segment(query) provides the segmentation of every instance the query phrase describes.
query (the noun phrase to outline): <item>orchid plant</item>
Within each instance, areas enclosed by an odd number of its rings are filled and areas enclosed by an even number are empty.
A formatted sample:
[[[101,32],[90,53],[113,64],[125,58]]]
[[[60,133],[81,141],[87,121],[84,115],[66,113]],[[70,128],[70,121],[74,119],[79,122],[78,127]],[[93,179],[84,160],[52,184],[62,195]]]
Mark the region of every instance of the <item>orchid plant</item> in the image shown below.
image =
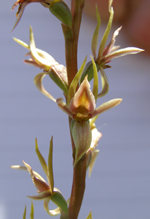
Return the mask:
[[[37,48],[36,47],[32,28],[30,26],[30,40],[29,45],[18,39],[14,38],[14,40],[28,50],[27,54],[30,58],[23,61],[26,63],[42,69],[42,72],[36,75],[34,79],[34,83],[41,93],[45,95],[53,101],[54,101],[59,108],[69,116],[69,125],[71,138],[73,166],[73,177],[72,190],[69,198],[65,199],[61,192],[56,188],[54,187],[53,168],[53,137],[51,137],[48,158],[48,162],[45,161],[38,147],[37,138],[35,141],[35,150],[47,179],[47,183],[37,172],[33,171],[30,165],[24,162],[23,161],[24,166],[14,165],[11,167],[14,169],[24,170],[28,171],[36,188],[38,189],[38,195],[28,197],[34,200],[44,200],[44,208],[49,215],[54,216],[60,214],[60,219],[77,219],[80,211],[85,189],[85,182],[87,170],[89,169],[89,175],[90,175],[99,151],[97,148],[98,143],[102,135],[96,127],[95,122],[100,114],[118,105],[123,100],[119,98],[115,98],[96,107],[97,99],[107,94],[109,90],[109,85],[107,77],[105,73],[105,69],[110,67],[109,63],[112,59],[129,54],[135,54],[144,50],[133,47],[128,47],[121,50],[119,46],[115,46],[116,37],[121,29],[121,26],[115,31],[108,45],[106,46],[107,39],[111,29],[114,13],[112,5],[112,0],[109,1],[109,11],[110,15],[106,29],[99,47],[98,46],[99,30],[101,22],[100,16],[97,7],[96,8],[97,24],[93,36],[91,45],[92,51],[91,61],[87,62],[87,56],[78,70],[77,59],[78,41],[81,21],[84,4],[84,0],[71,0],[71,10],[63,0],[19,0],[13,5],[12,10],[16,7],[19,6],[16,16],[16,22],[13,28],[14,31],[21,18],[25,8],[29,3],[36,2],[41,3],[44,7],[48,8],[53,15],[60,20],[65,40],[65,49],[66,67],[60,64],[50,55],[44,51]],[[49,76],[53,81],[62,91],[64,97],[53,97],[44,87],[43,82],[44,76]],[[50,200],[57,206],[55,210],[50,210],[48,205]],[[33,201],[31,204],[31,211],[30,218],[34,219],[34,212]],[[26,219],[26,206],[22,217]],[[92,215],[91,211],[86,219],[92,219]],[[101,81],[101,87],[99,84],[99,78]],[[97,73],[100,72],[100,77]]]

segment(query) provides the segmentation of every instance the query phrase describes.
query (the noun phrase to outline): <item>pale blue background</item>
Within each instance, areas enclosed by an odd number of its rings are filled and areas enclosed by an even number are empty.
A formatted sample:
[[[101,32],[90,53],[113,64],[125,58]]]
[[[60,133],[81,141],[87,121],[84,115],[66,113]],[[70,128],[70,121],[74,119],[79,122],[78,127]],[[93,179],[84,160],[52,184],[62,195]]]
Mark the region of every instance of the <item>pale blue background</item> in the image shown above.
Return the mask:
[[[25,195],[36,195],[36,190],[33,185],[28,173],[15,171],[8,167],[13,164],[22,164],[22,159],[28,163],[36,170],[44,176],[34,151],[34,138],[38,138],[39,147],[46,159],[51,135],[54,135],[54,162],[55,184],[62,192],[67,199],[71,191],[72,172],[71,148],[67,121],[67,116],[61,111],[57,107],[54,103],[42,95],[35,87],[33,81],[35,75],[41,71],[39,69],[24,64],[23,60],[27,50],[14,42],[12,38],[14,36],[28,43],[29,41],[29,25],[32,25],[35,37],[37,47],[46,51],[52,55],[58,62],[65,65],[64,50],[64,41],[61,29],[60,22],[56,19],[43,7],[39,4],[30,4],[26,9],[20,23],[12,34],[10,32],[15,22],[15,17],[16,9],[12,13],[10,10],[14,2],[13,0],[1,1],[0,14],[0,101],[1,102],[0,109],[0,219],[21,218],[24,210],[24,205],[27,204],[27,218],[29,218],[30,208],[30,201]],[[79,218],[85,219],[91,209],[93,213],[93,219],[150,219],[150,71],[150,57],[140,54],[135,56],[129,56],[112,61],[113,68],[107,71],[108,78],[110,83],[110,91],[106,97],[98,101],[98,104],[115,97],[123,98],[121,105],[101,115],[97,122],[97,127],[104,134],[99,144],[100,153],[92,174],[91,179],[87,178],[86,191],[81,212]],[[82,24],[81,29],[79,55],[79,65],[81,64],[86,55],[91,55],[90,43],[95,23],[85,17]],[[44,81],[46,88],[57,98],[62,96],[62,94],[52,81],[48,78]],[[35,202],[35,219],[44,218],[50,218],[44,210],[41,202]],[[121,44],[124,47],[130,45],[124,36],[123,31],[117,39],[117,44]],[[101,29],[101,37],[105,26]],[[51,202],[50,207],[55,207]]]

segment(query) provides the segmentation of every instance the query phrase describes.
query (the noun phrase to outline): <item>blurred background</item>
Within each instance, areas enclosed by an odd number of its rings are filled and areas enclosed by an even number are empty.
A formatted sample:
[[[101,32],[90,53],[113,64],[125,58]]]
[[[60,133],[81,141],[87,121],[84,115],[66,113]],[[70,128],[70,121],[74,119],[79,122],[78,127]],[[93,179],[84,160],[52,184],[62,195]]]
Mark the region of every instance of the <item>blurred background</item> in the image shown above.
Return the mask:
[[[49,11],[39,4],[36,3],[28,5],[20,22],[16,28],[11,34],[10,32],[15,22],[15,14],[17,10],[11,12],[11,8],[15,1],[11,0],[1,2],[0,15],[0,27],[1,31],[0,40],[0,64],[1,68],[0,79],[0,100],[1,104],[0,109],[0,219],[22,218],[25,204],[27,205],[27,218],[29,218],[31,201],[25,196],[36,194],[36,190],[28,173],[16,171],[9,168],[10,165],[19,164],[21,165],[23,160],[31,165],[33,169],[45,177],[43,173],[34,150],[35,140],[37,136],[39,148],[46,160],[48,155],[49,143],[52,134],[54,138],[54,171],[55,187],[59,188],[67,200],[70,194],[72,181],[72,168],[71,149],[68,126],[68,120],[66,115],[51,101],[40,93],[34,85],[33,79],[40,70],[23,63],[27,50],[12,40],[15,37],[20,39],[27,43],[29,42],[29,25],[31,25],[34,33],[36,46],[41,49],[49,53],[60,63],[65,65],[64,48],[64,41],[60,23]],[[96,123],[99,130],[103,135],[98,146],[100,152],[92,173],[91,178],[87,178],[86,189],[82,209],[79,218],[86,218],[90,210],[92,210],[93,218],[112,219],[148,219],[150,215],[150,112],[150,57],[147,49],[147,54],[143,53],[133,56],[131,55],[111,61],[112,69],[106,70],[110,86],[110,90],[106,97],[101,98],[98,102],[98,105],[113,98],[123,98],[123,102],[115,108],[101,115]],[[136,13],[142,13],[137,6],[133,14],[130,12],[130,21],[128,15],[129,8],[125,13],[123,7],[124,2],[122,0],[122,10],[123,16],[115,18],[115,22],[110,35],[123,23],[123,28],[120,34],[117,38],[117,45],[121,45],[121,47],[134,46],[138,46],[145,49],[150,45],[147,40],[150,32],[149,25],[144,28],[146,38],[139,42],[136,38],[131,38],[133,27],[135,23],[139,27],[146,13],[138,20],[130,26],[135,18]],[[79,42],[79,67],[87,54],[90,60],[91,50],[91,40],[96,24],[93,14],[94,7],[90,5],[90,1],[87,0],[86,6],[81,27],[81,32]],[[44,81],[44,85],[55,98],[62,97],[61,91],[55,85],[52,81],[47,78]],[[35,219],[42,218],[50,218],[43,209],[43,205],[40,201],[34,202],[35,210]],[[106,22],[108,18],[102,15],[102,23],[99,39],[101,39],[106,27]],[[50,202],[50,210],[56,207]],[[117,1],[114,0],[114,8]],[[140,8],[145,7],[141,3]],[[147,2],[147,8],[149,1],[140,1]],[[116,14],[119,13],[116,8]],[[145,20],[148,22],[149,17]]]

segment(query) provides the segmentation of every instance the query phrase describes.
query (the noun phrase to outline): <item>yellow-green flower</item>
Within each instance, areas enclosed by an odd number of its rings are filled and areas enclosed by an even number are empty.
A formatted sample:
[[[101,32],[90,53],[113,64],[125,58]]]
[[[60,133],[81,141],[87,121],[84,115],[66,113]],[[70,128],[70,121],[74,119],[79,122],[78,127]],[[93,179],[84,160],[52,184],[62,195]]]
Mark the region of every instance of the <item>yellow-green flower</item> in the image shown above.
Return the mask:
[[[14,169],[26,170],[28,171],[34,184],[38,191],[36,192],[39,194],[32,196],[27,196],[30,198],[34,200],[43,200],[44,202],[44,208],[47,212],[49,214],[52,216],[54,216],[60,214],[61,212],[65,212],[63,213],[68,214],[68,204],[61,193],[58,189],[54,187],[53,168],[52,160],[53,146],[53,138],[51,138],[50,145],[48,160],[48,164],[46,164],[46,162],[39,150],[38,148],[37,139],[35,142],[35,149],[40,162],[44,172],[45,172],[47,179],[48,183],[44,180],[42,176],[40,176],[37,172],[33,171],[30,165],[23,161],[23,162],[25,166],[23,166],[15,165],[10,167]],[[55,204],[59,207],[53,210],[49,210],[49,204],[50,200],[55,203]]]
[[[22,41],[18,39],[14,38],[15,41],[30,51],[25,55],[28,56],[29,54],[30,58],[28,60],[24,60],[25,63],[30,64],[41,69],[43,69],[44,72],[38,74],[35,80],[35,81],[40,78],[42,78],[42,80],[45,75],[49,75],[52,80],[62,89],[65,95],[67,94],[68,90],[68,82],[66,68],[62,65],[57,62],[53,57],[46,52],[40,49],[36,48],[33,32],[31,26],[30,29],[30,41],[29,45]],[[42,87],[45,93],[44,94],[48,97],[54,101],[55,101],[55,97],[54,99],[49,93],[45,91],[46,90]]]

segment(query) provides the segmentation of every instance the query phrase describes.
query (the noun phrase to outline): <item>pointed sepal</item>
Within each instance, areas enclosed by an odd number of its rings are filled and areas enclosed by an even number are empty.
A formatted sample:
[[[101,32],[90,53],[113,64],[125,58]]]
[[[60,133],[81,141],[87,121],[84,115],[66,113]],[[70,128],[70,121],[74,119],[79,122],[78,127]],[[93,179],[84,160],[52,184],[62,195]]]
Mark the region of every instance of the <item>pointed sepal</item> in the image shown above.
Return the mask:
[[[97,46],[98,42],[99,30],[101,23],[100,15],[99,14],[97,4],[96,7],[96,13],[97,21],[97,25],[94,32],[92,39],[91,47],[94,58],[96,61],[96,54]]]
[[[102,88],[101,92],[97,95],[97,98],[99,98],[107,94],[109,90],[109,83],[106,75],[105,72],[101,66],[100,68],[101,80]]]
[[[37,137],[35,140],[35,150],[37,155],[42,167],[45,174],[47,175],[48,168],[46,162],[41,153],[39,150],[37,141]]]
[[[101,60],[103,53],[106,43],[108,37],[111,29],[113,19],[114,15],[114,12],[112,7],[110,7],[110,15],[108,23],[104,34],[99,48],[98,55],[97,60],[96,58],[96,63],[98,63],[99,64]]]
[[[92,213],[91,210],[87,218],[85,219],[92,219]]]
[[[31,202],[31,206],[30,215],[30,219],[34,219],[34,206],[32,200]]]
[[[123,99],[117,98],[115,99],[113,99],[102,104],[98,107],[96,109],[92,115],[92,117],[94,117],[112,108],[120,104],[122,100]]]
[[[54,188],[54,184],[53,169],[53,137],[51,137],[49,150],[48,161],[48,175],[47,173],[48,177],[48,181],[50,186],[50,192],[52,193]]]
[[[25,207],[23,215],[23,219],[26,219],[26,204]]]
[[[70,100],[74,97],[77,87],[78,84],[80,79],[81,75],[83,72],[85,65],[87,57],[86,57],[83,62],[79,70],[72,81],[70,85],[68,93],[67,102],[70,103]]]

